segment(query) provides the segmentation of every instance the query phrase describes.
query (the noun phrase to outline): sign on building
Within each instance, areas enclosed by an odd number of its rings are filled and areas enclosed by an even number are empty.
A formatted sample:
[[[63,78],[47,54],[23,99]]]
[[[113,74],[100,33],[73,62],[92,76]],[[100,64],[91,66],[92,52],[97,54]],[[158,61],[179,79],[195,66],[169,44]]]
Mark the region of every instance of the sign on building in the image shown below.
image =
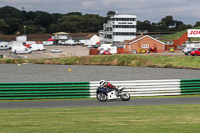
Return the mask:
[[[188,36],[189,37],[199,37],[200,39],[200,29],[189,29],[187,30]]]

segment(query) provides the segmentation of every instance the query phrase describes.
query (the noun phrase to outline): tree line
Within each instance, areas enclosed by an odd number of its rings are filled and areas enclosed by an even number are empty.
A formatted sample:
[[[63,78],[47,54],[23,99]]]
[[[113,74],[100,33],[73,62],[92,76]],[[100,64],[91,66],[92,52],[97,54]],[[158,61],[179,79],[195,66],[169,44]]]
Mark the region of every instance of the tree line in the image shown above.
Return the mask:
[[[20,10],[14,7],[9,6],[5,6],[0,8],[0,33],[5,34],[22,34],[26,31],[26,34],[41,33],[53,33],[63,31],[61,32],[77,33],[98,32],[98,31],[103,29],[103,24],[106,23],[110,16],[111,16],[116,12],[112,11],[108,11],[106,17],[101,16],[94,14],[87,14],[83,15],[82,13],[78,12],[71,12],[66,14],[54,13],[51,14],[47,12],[41,11],[30,11]],[[137,21],[137,30],[147,30],[150,32],[158,32],[163,31],[161,32],[172,31],[179,31],[187,29],[192,27],[192,25],[185,25],[183,22],[176,20],[173,19],[173,16],[167,16],[164,18],[162,18],[160,22],[156,23],[151,23],[150,21],[146,20],[142,22],[143,21]],[[200,26],[200,22],[198,22],[193,26]]]

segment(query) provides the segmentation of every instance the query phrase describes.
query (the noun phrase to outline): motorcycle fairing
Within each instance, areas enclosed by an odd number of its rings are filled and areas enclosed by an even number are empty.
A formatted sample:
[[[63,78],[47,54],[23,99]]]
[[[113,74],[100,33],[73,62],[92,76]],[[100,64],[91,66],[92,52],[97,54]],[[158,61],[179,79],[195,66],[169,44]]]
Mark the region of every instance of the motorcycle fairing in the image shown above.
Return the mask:
[[[110,92],[108,94],[107,92],[108,99],[114,99],[118,98],[118,97],[115,90],[114,90]]]

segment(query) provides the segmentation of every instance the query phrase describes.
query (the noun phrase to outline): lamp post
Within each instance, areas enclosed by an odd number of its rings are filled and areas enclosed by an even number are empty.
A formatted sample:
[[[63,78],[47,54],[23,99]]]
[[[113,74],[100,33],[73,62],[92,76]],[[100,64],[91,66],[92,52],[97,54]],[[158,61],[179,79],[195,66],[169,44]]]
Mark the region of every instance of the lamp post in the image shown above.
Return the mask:
[[[26,26],[24,26],[24,36],[26,33]]]

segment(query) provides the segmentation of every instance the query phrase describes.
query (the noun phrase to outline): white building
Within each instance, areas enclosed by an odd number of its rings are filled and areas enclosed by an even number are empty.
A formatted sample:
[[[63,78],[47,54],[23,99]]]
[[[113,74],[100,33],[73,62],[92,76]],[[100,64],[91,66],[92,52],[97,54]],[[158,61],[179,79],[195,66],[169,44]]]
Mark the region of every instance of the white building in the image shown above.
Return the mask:
[[[85,44],[83,45],[90,45],[88,46],[93,45],[97,45],[95,44],[99,43],[100,39],[99,41],[99,36],[95,35],[91,35],[93,36],[87,37],[86,41],[85,39]]]
[[[115,15],[110,17],[110,21],[109,19],[108,22],[103,25],[103,30],[99,31],[100,41],[101,43],[105,43],[120,44],[125,40],[131,40],[135,38],[136,38],[136,15],[121,15],[115,14]]]

